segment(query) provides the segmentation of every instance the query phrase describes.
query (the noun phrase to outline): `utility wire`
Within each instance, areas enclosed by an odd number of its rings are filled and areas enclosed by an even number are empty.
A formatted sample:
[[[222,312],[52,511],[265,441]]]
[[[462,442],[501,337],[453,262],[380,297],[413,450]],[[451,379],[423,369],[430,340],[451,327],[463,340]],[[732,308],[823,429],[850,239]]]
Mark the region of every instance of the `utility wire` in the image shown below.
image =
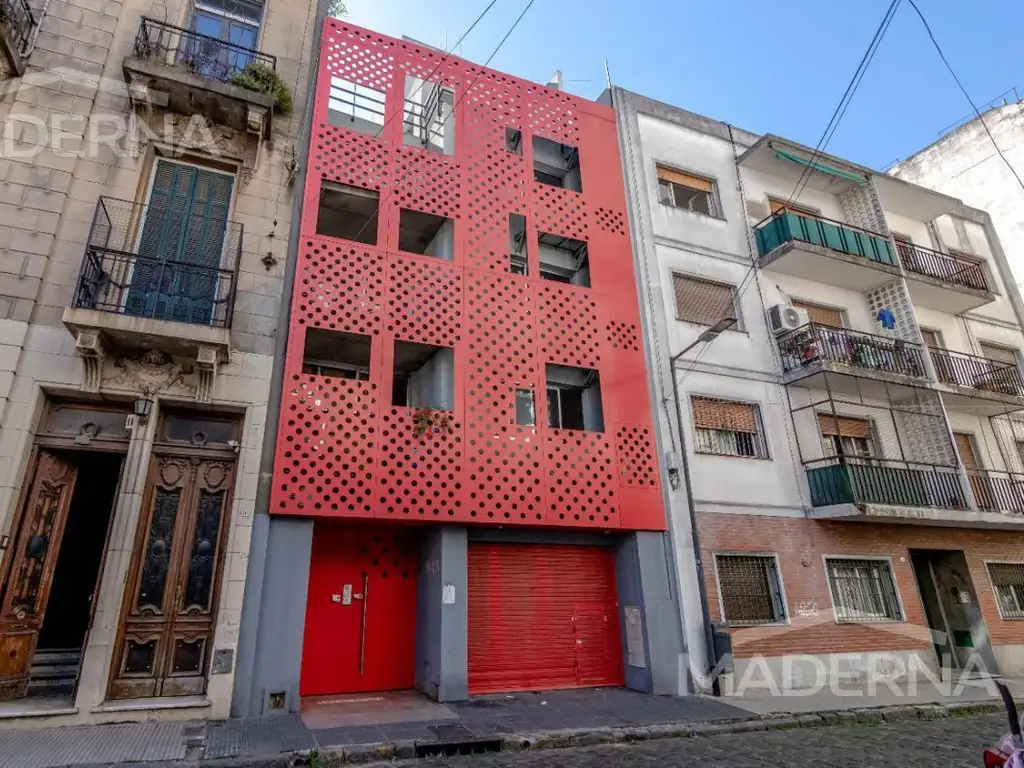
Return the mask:
[[[892,0],[889,5],[843,94],[816,146],[809,163],[803,170],[787,202],[793,203],[806,186],[805,179],[809,180],[814,164],[824,151],[839,125],[868,68],[890,25],[901,0]],[[752,283],[757,270],[757,258],[751,252],[751,264],[735,291],[734,306],[738,306],[744,293]],[[698,353],[682,373],[680,384],[700,361],[710,346],[708,342]],[[670,374],[675,375],[674,369]]]
[[[1024,191],[1024,182],[997,144],[978,107],[969,94],[962,82],[953,69],[933,33],[931,28],[915,0],[908,1],[920,19],[940,58],[961,92],[967,100],[984,129],[996,152],[1012,174]]]
[[[497,45],[474,78],[466,87],[461,95],[454,103],[450,114],[452,122],[454,121],[458,106],[465,98],[482,74],[496,56],[533,5],[536,0],[530,0]],[[410,163],[404,175],[391,184],[391,190],[378,201],[378,215],[387,200],[399,187],[413,170],[414,164]],[[369,224],[374,220],[375,216],[371,213],[352,239],[358,241]],[[437,128],[428,133],[424,141],[424,145],[429,144],[443,126],[441,122]]]

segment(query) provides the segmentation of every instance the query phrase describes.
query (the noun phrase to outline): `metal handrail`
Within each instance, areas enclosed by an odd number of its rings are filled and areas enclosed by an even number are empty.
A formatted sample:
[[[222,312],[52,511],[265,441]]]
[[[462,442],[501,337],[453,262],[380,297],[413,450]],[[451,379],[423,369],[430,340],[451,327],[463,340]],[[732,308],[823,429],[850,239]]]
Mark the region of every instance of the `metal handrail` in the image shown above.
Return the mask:
[[[169,206],[144,205],[110,198],[100,198],[97,204],[73,301],[73,307],[217,327],[231,327],[243,233],[242,225],[225,219],[214,219],[197,215],[188,218]]]
[[[244,71],[247,66],[258,63],[275,70],[277,61],[275,56],[225,40],[143,16],[134,42],[134,55],[141,59],[159,60],[172,65],[181,66],[198,75],[229,84],[235,75]]]
[[[969,509],[958,469],[954,466],[869,457],[840,456],[804,462],[810,486],[813,506],[824,506],[845,503],[868,503],[899,506],[929,507],[962,510]]]
[[[995,391],[1024,397],[1024,377],[1018,365],[996,361],[980,356],[928,346],[939,381],[946,384],[988,391]]]
[[[866,228],[833,219],[817,214],[801,210],[796,210],[787,207],[783,207],[778,210],[771,213],[758,222],[754,226],[754,231],[760,228],[771,220],[782,214],[789,213],[809,219],[813,219],[833,224],[843,228],[856,230],[872,236],[888,240],[886,235]]]
[[[822,361],[837,363],[868,370],[875,370],[919,378],[927,377],[921,345],[899,339],[814,323],[810,323],[780,337],[777,341],[785,373]]]
[[[966,471],[976,505],[980,510],[1010,513],[1024,514],[1024,474],[994,470],[968,468]]]
[[[9,24],[10,34],[17,46],[17,52],[19,56],[24,57],[29,45],[33,31],[36,26],[36,19],[26,0],[0,0],[0,23],[5,22]]]
[[[975,289],[988,291],[988,286],[984,271],[980,263],[972,261],[911,243],[903,242],[896,240],[896,248],[902,262],[907,271]]]

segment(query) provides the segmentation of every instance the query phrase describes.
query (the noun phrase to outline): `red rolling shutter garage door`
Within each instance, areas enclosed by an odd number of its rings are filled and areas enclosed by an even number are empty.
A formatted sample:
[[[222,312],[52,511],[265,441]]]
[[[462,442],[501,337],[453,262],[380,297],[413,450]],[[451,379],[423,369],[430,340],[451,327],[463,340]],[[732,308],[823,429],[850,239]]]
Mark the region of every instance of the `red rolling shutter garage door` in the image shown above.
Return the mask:
[[[493,544],[474,543],[469,546],[468,593],[469,691],[476,693],[623,685],[623,675],[612,549],[603,547]]]

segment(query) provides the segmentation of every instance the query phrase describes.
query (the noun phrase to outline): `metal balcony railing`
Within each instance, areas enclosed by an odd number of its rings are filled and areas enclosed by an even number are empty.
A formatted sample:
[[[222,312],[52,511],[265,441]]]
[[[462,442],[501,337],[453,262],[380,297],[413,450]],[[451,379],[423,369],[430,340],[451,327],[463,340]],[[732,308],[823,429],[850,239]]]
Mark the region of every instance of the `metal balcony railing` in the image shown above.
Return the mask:
[[[9,34],[17,49],[18,55],[23,56],[28,47],[31,36],[36,24],[35,18],[26,0],[0,0],[0,26],[7,26]]]
[[[958,470],[954,467],[915,463],[895,460],[836,456],[805,463],[813,507],[846,503],[862,503],[964,510],[968,508]]]
[[[908,272],[930,277],[949,283],[973,289],[987,291],[988,286],[984,270],[979,263],[916,245],[897,242],[897,249],[901,261]]]
[[[927,376],[921,347],[916,344],[897,339],[812,323],[779,338],[778,343],[784,371],[788,372],[823,362],[828,362],[866,371],[891,373],[923,379]]]
[[[942,383],[984,391],[1024,397],[1024,378],[1019,367],[1008,363],[993,361],[983,357],[956,352],[934,347],[928,347],[939,381]]]
[[[782,244],[795,240],[828,248],[834,251],[860,257],[879,264],[896,267],[898,263],[890,240],[884,235],[852,225],[803,212],[798,213],[788,209],[782,209],[759,222],[755,227],[755,236],[759,254],[763,257]]]
[[[967,474],[975,502],[980,511],[1024,514],[1024,475],[991,470],[968,469]]]
[[[265,53],[193,31],[144,17],[141,22],[135,39],[134,55],[140,59],[155,60],[172,66],[179,67],[192,74],[223,83],[231,83],[235,75],[240,73],[250,64],[259,63],[271,69],[276,69],[276,57]]]
[[[101,197],[96,208],[73,304],[77,308],[99,310],[124,315],[227,328],[231,323],[243,231],[242,224],[209,217],[199,212],[189,213],[165,204],[144,205]]]

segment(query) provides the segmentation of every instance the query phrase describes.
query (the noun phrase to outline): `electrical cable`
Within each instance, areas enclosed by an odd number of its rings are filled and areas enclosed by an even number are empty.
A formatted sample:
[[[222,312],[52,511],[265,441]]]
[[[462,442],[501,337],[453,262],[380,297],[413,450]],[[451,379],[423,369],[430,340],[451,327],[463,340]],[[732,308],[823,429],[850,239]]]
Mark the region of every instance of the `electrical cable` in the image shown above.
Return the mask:
[[[980,111],[946,57],[922,12],[914,0],[908,1],[920,19],[940,58],[961,92],[967,100],[984,129],[996,152],[1015,178],[1018,184],[1024,191],[1024,182],[997,144]]]

